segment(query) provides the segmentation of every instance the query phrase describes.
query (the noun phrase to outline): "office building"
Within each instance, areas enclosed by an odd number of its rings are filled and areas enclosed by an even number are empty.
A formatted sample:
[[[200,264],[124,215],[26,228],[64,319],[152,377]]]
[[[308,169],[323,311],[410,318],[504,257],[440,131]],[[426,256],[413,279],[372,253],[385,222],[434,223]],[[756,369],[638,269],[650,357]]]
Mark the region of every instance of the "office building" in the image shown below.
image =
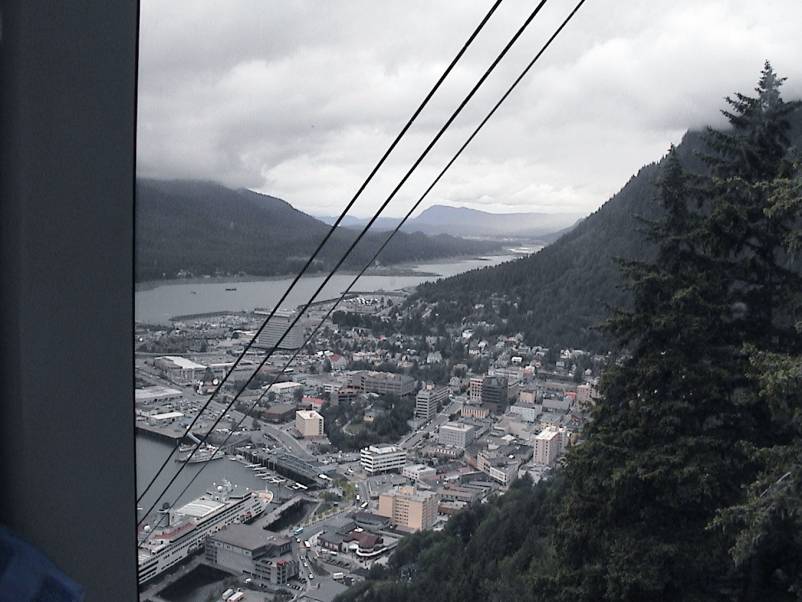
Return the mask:
[[[404,466],[401,475],[414,481],[426,481],[428,482],[436,480],[436,472],[435,468],[422,464],[415,464]]]
[[[469,399],[470,403],[480,404],[482,400],[482,395],[483,377],[479,376],[480,377],[472,377],[469,382]]]
[[[369,372],[363,372],[352,377],[350,384],[359,386],[362,392],[370,392],[378,394],[388,394],[400,397],[411,395],[415,389],[415,379],[407,375],[387,372],[380,372],[373,371]]]
[[[438,494],[430,491],[419,491],[413,486],[402,486],[393,489],[386,493],[380,495],[377,515],[388,517],[395,526],[406,531],[413,532],[431,528],[435,522],[439,500]]]
[[[317,411],[309,410],[301,410],[296,412],[296,429],[304,438],[313,437],[320,437],[324,435],[324,419]]]
[[[549,427],[534,437],[534,452],[533,461],[537,464],[553,466],[562,449],[562,440],[560,431],[557,428]]]
[[[393,445],[388,445],[372,445],[361,450],[360,455],[360,464],[365,471],[370,474],[374,474],[392,471],[397,471],[403,468],[406,463],[406,451]]]
[[[212,565],[223,568],[254,580],[275,585],[284,585],[299,572],[298,562],[292,555],[290,539],[266,531],[256,526],[233,524],[210,536],[205,543],[205,558]]]
[[[513,414],[519,416],[523,421],[534,423],[542,412],[543,408],[542,406],[529,402],[520,401],[514,405],[510,406],[509,411]]]
[[[299,323],[292,325],[296,317],[296,313],[291,311],[278,309],[269,320],[267,324],[257,338],[254,345],[256,347],[266,349],[294,350],[300,348],[303,343],[303,332]],[[269,316],[270,312],[266,310],[258,310],[254,313],[261,316]]]
[[[438,404],[445,404],[449,398],[449,391],[448,387],[439,385],[428,384],[418,392],[416,397],[415,418],[424,421],[430,421],[437,413]]]
[[[473,441],[474,430],[472,426],[454,422],[450,422],[443,425],[439,428],[439,442],[444,445],[463,449]]]
[[[491,404],[499,409],[506,406],[508,397],[508,382],[505,377],[497,376],[486,376],[483,380],[481,390],[481,400],[483,404]]]

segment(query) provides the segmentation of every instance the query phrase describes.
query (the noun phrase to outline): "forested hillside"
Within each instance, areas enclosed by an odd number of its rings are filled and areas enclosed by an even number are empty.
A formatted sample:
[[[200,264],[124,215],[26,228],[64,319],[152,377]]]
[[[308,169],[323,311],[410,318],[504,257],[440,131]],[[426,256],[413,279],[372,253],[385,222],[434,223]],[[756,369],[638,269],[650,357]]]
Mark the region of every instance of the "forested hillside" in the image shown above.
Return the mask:
[[[181,269],[196,274],[243,274],[264,276],[290,274],[299,270],[328,231],[329,226],[293,207],[281,199],[245,190],[233,190],[211,182],[137,180],[136,229],[137,281],[174,278]],[[399,232],[378,258],[381,264],[422,261],[435,258],[488,252],[501,248],[499,243],[463,239],[446,235],[429,236]],[[324,248],[314,267],[319,270],[331,268],[359,233],[349,228],[340,228]],[[346,261],[345,268],[361,268],[387,236],[386,232],[369,232]]]
[[[644,168],[660,180],[654,192],[662,210],[659,216],[642,225],[650,256],[617,266],[630,297],[628,306],[610,311],[605,329],[617,353],[604,374],[598,398],[580,443],[571,447],[555,476],[534,486],[527,480],[517,481],[506,494],[453,516],[442,533],[419,533],[402,542],[386,568],[373,568],[369,579],[338,598],[342,602],[484,601],[587,602],[800,602],[802,596],[802,273],[786,259],[802,250],[802,172],[790,139],[790,117],[801,105],[781,100],[781,82],[767,62],[754,96],[737,94],[726,100],[730,131],[706,131],[702,145],[709,171],[703,178],[689,173],[682,154],[672,149],[660,166]],[[609,204],[594,221],[612,216]]]
[[[476,270],[419,286],[418,293],[424,300],[456,306],[456,311],[447,312],[468,315],[472,305],[483,302],[491,294],[505,293],[518,305],[509,317],[509,331],[523,331],[531,344],[556,345],[603,350],[609,347],[604,335],[594,328],[607,317],[609,308],[628,304],[630,296],[622,287],[623,282],[615,259],[648,259],[654,254],[654,246],[644,239],[642,218],[654,219],[663,213],[656,201],[656,181],[664,160],[646,165],[600,208],[559,239],[532,256],[496,266]],[[688,132],[675,151],[689,172],[704,173],[705,167],[698,155],[703,149],[701,132]],[[796,110],[789,118],[791,125],[790,138],[792,146],[802,147],[802,111]]]

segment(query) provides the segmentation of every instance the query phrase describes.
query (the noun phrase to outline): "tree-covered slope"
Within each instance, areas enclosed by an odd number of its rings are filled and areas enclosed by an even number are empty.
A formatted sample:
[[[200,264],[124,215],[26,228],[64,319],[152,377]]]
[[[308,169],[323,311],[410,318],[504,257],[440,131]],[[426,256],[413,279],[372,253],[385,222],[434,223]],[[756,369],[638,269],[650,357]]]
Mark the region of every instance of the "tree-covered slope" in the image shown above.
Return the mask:
[[[174,277],[181,269],[197,274],[222,274],[279,275],[292,273],[300,268],[329,230],[329,226],[297,209],[280,199],[246,190],[233,190],[211,182],[187,181],[162,181],[141,179],[137,181],[136,227],[137,277],[138,281]],[[419,261],[441,257],[487,252],[498,248],[498,244],[485,241],[467,240],[452,236],[399,233],[381,254],[379,261],[384,264]],[[326,245],[314,267],[318,269],[331,268],[359,233],[353,230],[341,227]],[[345,267],[355,269],[363,266],[388,234],[370,231],[345,262]]]
[[[663,214],[643,225],[644,236],[651,242],[650,258],[618,265],[632,300],[628,308],[613,311],[605,327],[618,352],[606,368],[579,443],[571,446],[551,478],[534,486],[528,480],[518,481],[499,498],[473,505],[451,518],[442,532],[418,534],[401,543],[385,568],[373,568],[368,579],[337,598],[342,602],[442,600],[466,602],[492,600],[546,602],[800,602],[802,596],[802,272],[787,257],[799,253],[802,216],[802,172],[790,139],[789,115],[801,105],[781,101],[781,82],[767,62],[753,97],[741,94],[726,98],[730,131],[705,133],[704,146],[709,172],[701,177],[690,174],[673,148],[661,166],[657,191]]]
[[[649,259],[653,252],[652,246],[643,238],[641,218],[654,219],[662,213],[656,201],[656,181],[662,161],[644,166],[606,203],[557,240],[532,256],[496,266],[476,270],[420,286],[419,294],[423,299],[458,305],[462,314],[468,314],[472,305],[483,302],[489,295],[505,293],[518,303],[517,311],[510,318],[509,330],[525,332],[529,343],[605,349],[607,343],[595,327],[607,317],[609,308],[628,304],[629,294],[621,288],[622,280],[615,259]],[[705,169],[697,154],[702,151],[701,132],[687,132],[677,150],[678,156],[688,171],[700,173]],[[791,116],[791,142],[802,148],[802,110]]]

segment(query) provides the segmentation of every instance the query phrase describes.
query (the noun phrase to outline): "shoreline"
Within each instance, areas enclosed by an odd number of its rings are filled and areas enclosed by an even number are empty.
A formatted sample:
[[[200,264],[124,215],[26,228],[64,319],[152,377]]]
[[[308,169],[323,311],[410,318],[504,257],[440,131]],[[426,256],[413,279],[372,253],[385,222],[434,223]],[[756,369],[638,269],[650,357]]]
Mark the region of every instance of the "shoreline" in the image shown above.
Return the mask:
[[[435,278],[442,277],[441,273],[415,269],[417,267],[424,267],[431,264],[448,264],[468,260],[479,260],[490,261],[486,258],[501,256],[522,256],[524,255],[507,250],[507,252],[500,252],[451,256],[419,263],[400,263],[385,267],[375,267],[366,271],[364,276],[415,276]],[[134,283],[134,293],[149,291],[162,286],[169,286],[183,284],[215,284],[265,282],[294,278],[294,274],[283,274],[285,275],[261,276],[256,275],[196,277],[188,278],[168,278],[160,280],[149,280]],[[324,271],[307,272],[303,277],[315,277],[329,273]],[[348,275],[356,275],[358,270],[339,270],[337,274]]]

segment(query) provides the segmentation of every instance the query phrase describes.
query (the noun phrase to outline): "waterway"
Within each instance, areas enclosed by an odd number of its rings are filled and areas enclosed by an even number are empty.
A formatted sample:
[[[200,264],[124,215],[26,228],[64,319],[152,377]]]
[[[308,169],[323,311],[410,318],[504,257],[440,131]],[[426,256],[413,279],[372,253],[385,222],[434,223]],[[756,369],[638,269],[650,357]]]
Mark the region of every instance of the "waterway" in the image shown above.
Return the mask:
[[[155,324],[167,323],[173,316],[224,311],[250,311],[257,307],[273,307],[292,282],[291,277],[247,282],[171,283],[135,292],[135,317],[137,321]],[[523,256],[509,254],[416,264],[413,268],[421,275],[365,275],[360,278],[353,290],[360,291],[395,290],[416,286],[420,283],[454,275],[476,268],[495,265]],[[294,307],[307,301],[324,280],[324,276],[309,276],[301,279],[290,294],[283,305],[287,307]],[[354,275],[337,273],[327,284],[317,299],[321,300],[338,296],[344,291],[353,279]]]
[[[237,461],[225,458],[206,463],[188,464],[163,498],[157,508],[165,502],[182,504],[193,500],[212,488],[214,483],[219,484],[225,479],[243,489],[248,488],[252,490],[270,489],[275,492],[274,486],[256,477],[253,471]],[[136,436],[137,497],[140,495],[172,448],[170,444],[142,435]],[[184,464],[171,459],[162,474],[138,506],[146,510],[153,504],[155,497]],[[203,472],[178,500],[176,496],[203,467]]]

